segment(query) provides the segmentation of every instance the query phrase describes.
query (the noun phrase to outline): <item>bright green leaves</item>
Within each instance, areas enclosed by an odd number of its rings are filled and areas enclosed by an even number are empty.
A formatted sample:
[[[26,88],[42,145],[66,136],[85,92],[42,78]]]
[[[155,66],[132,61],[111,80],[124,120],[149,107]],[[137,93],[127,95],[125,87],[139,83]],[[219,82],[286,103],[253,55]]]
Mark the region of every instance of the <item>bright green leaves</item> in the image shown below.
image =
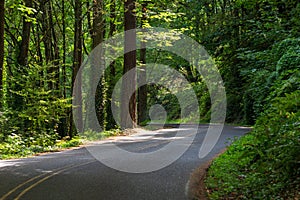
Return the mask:
[[[30,22],[34,24],[36,24],[36,22],[37,22],[35,17],[33,17],[35,13],[36,15],[37,11],[37,10],[33,8],[27,7],[24,5],[21,4],[16,6],[17,10],[21,12],[21,15],[25,17],[26,22]]]
[[[22,100],[22,104],[18,110],[12,110],[12,108],[8,108],[1,117],[0,126],[1,131],[6,136],[2,142],[6,145],[5,148],[8,148],[9,145],[14,145],[11,147],[17,150],[2,153],[6,154],[23,156],[29,153],[42,151],[51,146],[55,145],[56,139],[58,139],[58,130],[61,122],[60,120],[66,117],[68,112],[71,108],[70,99],[65,99],[58,96],[59,91],[55,88],[54,88],[52,83],[56,81],[55,74],[49,73],[45,73],[51,67],[47,66],[30,65],[23,69],[23,74],[19,74],[15,73],[15,76],[10,78],[7,83],[10,85],[10,94],[7,98],[8,103],[14,102],[14,98],[18,97]],[[28,152],[19,152],[23,147],[25,146]],[[22,140],[22,144],[18,145],[15,143]],[[9,150],[3,149],[4,152]]]
[[[23,13],[28,14],[26,15],[31,15],[37,12],[36,9],[27,7],[23,5],[19,5],[17,9]]]

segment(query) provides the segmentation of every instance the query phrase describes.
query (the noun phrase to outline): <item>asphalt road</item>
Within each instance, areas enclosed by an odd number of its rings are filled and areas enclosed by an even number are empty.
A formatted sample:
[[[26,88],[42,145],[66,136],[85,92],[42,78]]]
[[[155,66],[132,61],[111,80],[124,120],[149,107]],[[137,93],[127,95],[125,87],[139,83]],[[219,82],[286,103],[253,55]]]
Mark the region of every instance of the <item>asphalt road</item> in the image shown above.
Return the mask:
[[[197,134],[192,144],[184,154],[176,161],[172,164],[162,169],[157,171],[139,174],[121,172],[106,166],[94,158],[86,148],[82,148],[55,153],[52,153],[26,159],[22,159],[6,161],[0,161],[0,200],[13,199],[44,200],[91,200],[95,199],[106,200],[182,200],[187,199],[186,195],[187,185],[191,173],[200,165],[210,159],[221,151],[229,144],[228,138],[232,138],[245,134],[249,129],[241,127],[226,126],[217,144],[208,156],[203,159],[199,159],[198,155],[200,147],[207,131],[207,126],[200,126]],[[151,152],[163,147],[172,140],[174,132],[171,130],[166,130],[162,132],[158,131],[155,136],[147,139],[139,139],[139,135],[132,137],[121,137],[103,141],[118,144],[119,147],[128,151],[139,152]],[[101,143],[92,145],[103,145],[102,141]],[[188,137],[189,132],[187,129],[186,133]]]

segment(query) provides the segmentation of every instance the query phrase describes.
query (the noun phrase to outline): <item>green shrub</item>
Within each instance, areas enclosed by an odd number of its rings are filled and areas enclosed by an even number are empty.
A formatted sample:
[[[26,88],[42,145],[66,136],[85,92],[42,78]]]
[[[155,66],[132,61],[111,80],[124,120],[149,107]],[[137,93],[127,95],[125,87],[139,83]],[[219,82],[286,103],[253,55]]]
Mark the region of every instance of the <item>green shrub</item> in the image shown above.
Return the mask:
[[[5,103],[3,107],[3,112],[0,118],[0,131],[1,157],[5,157],[6,155],[23,156],[28,154],[41,152],[50,148],[56,144],[56,141],[59,137],[58,129],[60,120],[67,117],[67,111],[71,108],[70,99],[65,99],[60,96],[58,88],[55,85],[55,73],[48,73],[51,66],[30,65],[23,69],[22,73],[17,73],[19,69],[15,69],[16,71],[14,75],[8,81],[8,85],[9,95],[5,96]]]
[[[73,137],[75,138],[69,139],[68,138],[61,140],[57,141],[56,145],[55,146],[59,148],[65,148],[76,147],[82,144],[83,144],[82,141],[82,139],[78,137]]]
[[[221,156],[214,161],[208,173],[208,177],[206,181],[207,186],[210,192],[210,199],[217,199],[229,198],[242,199],[284,199],[289,198],[289,189],[294,188],[300,184],[300,144],[300,91],[295,91],[290,94],[286,94],[285,97],[278,97],[273,100],[270,107],[258,119],[253,131],[239,140],[235,141],[229,148],[226,153]]]

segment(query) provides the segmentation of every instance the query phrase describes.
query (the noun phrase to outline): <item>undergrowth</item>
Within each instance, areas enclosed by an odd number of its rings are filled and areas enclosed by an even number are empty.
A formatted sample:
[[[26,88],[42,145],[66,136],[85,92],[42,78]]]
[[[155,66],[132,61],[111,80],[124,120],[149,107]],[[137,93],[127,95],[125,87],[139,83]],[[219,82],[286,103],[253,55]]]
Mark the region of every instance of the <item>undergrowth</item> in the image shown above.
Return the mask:
[[[45,152],[54,152],[73,147],[76,147],[82,144],[82,139],[78,138],[80,137],[75,137],[71,139],[65,138],[61,140],[57,140],[55,144],[51,146],[31,145],[27,145],[25,140],[20,137],[21,136],[15,135],[10,135],[6,141],[0,144],[0,160],[3,159],[9,159],[26,157],[34,155]]]
[[[76,136],[71,139],[67,137],[60,140],[56,140],[56,142],[51,145],[39,145],[42,144],[32,141],[28,142],[27,139],[22,138],[22,136],[16,134],[12,134],[8,136],[6,140],[0,144],[0,159],[6,159],[21,158],[30,156],[46,152],[55,152],[74,147],[77,147],[81,145],[86,141],[92,141],[104,139],[113,136],[122,135],[122,131],[118,129],[106,131],[99,133],[88,131],[80,136]]]
[[[240,139],[233,142],[226,152],[213,162],[207,174],[206,184],[210,199],[297,199],[300,195],[300,123],[300,90],[287,94],[283,97],[278,97],[273,100],[270,106],[258,119],[253,131]]]

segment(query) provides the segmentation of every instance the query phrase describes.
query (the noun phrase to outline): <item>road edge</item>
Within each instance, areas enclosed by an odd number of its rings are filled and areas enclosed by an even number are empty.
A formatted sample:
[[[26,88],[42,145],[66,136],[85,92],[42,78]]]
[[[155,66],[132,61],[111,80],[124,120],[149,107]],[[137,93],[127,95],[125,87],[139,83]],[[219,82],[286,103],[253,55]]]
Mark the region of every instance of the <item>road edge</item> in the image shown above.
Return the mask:
[[[207,173],[208,170],[214,160],[221,155],[228,149],[226,148],[209,160],[195,169],[191,174],[188,182],[186,187],[186,194],[189,200],[209,200],[207,193],[206,187],[205,185],[205,181]]]

